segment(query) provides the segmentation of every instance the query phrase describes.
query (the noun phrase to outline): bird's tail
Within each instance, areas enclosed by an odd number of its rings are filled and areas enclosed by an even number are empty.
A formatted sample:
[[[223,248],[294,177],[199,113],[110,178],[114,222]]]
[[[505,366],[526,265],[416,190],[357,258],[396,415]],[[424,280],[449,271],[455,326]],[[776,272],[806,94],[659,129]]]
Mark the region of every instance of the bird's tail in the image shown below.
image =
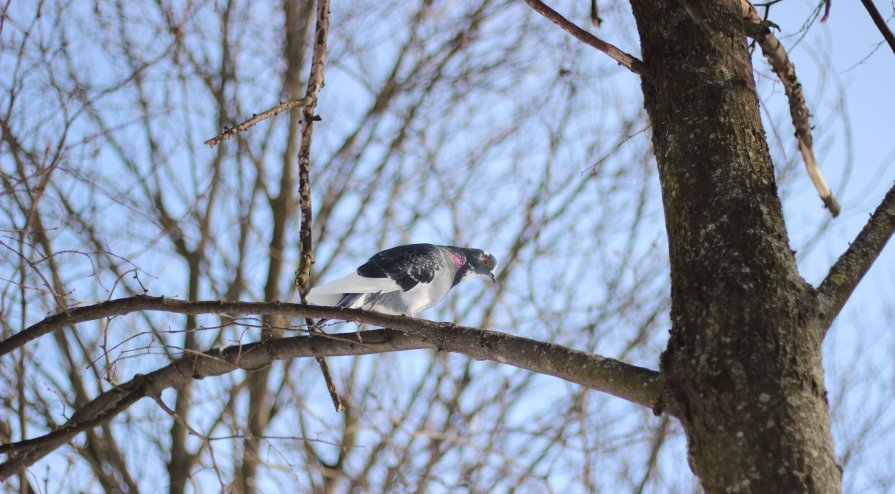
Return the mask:
[[[307,295],[306,298],[307,302],[314,305],[327,306],[336,306],[346,294],[338,293],[321,293],[313,288]]]
[[[341,298],[337,302],[333,303],[332,302],[338,294],[333,294],[317,295],[312,298],[312,293],[309,293],[306,298],[309,303],[316,305],[331,306],[345,308],[365,308],[363,305],[370,294],[362,293],[348,293],[340,294]],[[314,332],[318,331],[324,324],[328,322],[328,319],[324,318],[318,321],[309,328],[309,331]],[[378,300],[378,293],[376,299]]]
[[[344,293],[341,298],[335,305],[337,307],[346,307],[350,308],[362,297],[366,295],[362,293]]]

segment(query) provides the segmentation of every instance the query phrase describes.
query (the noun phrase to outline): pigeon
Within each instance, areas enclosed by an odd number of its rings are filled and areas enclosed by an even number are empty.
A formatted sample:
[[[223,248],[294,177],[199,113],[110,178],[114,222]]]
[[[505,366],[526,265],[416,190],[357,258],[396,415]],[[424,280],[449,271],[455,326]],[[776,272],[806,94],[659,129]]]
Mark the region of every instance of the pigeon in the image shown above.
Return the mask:
[[[497,262],[494,256],[485,251],[478,249],[420,243],[399,246],[384,250],[374,255],[354,272],[342,278],[312,289],[305,299],[310,303],[316,305],[364,309],[386,314],[412,316],[433,306],[443,299],[452,288],[464,280],[478,275],[490,278],[494,282]]]

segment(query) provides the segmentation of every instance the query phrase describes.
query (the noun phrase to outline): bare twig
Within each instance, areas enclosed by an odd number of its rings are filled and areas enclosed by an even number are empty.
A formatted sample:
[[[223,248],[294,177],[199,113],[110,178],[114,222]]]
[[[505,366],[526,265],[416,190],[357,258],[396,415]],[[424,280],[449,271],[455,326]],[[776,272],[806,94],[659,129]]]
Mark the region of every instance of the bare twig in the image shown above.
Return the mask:
[[[649,68],[641,60],[598,38],[577,26],[543,3],[538,0],[524,0],[531,8],[563,29],[579,40],[603,52],[631,71],[645,78],[651,78],[652,74]]]
[[[826,331],[835,317],[839,313],[851,294],[883,249],[895,230],[895,185],[893,185],[862,230],[844,253],[838,259],[818,289],[824,313],[824,324],[822,330]]]
[[[4,480],[69,441],[77,434],[107,422],[144,396],[156,396],[166,388],[184,386],[189,380],[224,374],[237,369],[252,370],[266,367],[274,361],[305,357],[370,354],[417,349],[431,349],[464,354],[474,359],[498,362],[556,377],[613,395],[643,406],[654,407],[659,398],[660,388],[658,372],[557,345],[498,332],[352,309],[339,309],[295,304],[267,303],[188,301],[151,297],[133,297],[71,310],[43,320],[44,328],[59,329],[74,317],[82,322],[142,310],[158,310],[180,313],[243,313],[339,317],[393,328],[364,332],[363,344],[359,342],[354,332],[340,335],[313,335],[269,340],[245,345],[236,345],[203,353],[191,354],[147,375],[138,375],[130,381],[102,394],[76,412],[67,424],[43,436],[0,446],[0,454],[8,455],[7,461],[0,465],[0,480]]]
[[[217,464],[214,452],[214,448],[210,447],[210,438],[206,435],[196,430],[186,422],[187,421],[165,404],[160,395],[149,395],[164,412],[170,416],[191,434],[201,440],[207,446],[214,470],[223,491],[226,485],[221,474],[220,469]]]
[[[225,140],[235,137],[238,133],[246,130],[262,121],[277,115],[280,113],[288,111],[298,106],[306,105],[308,101],[308,97],[292,100],[282,103],[259,114],[255,114],[249,119],[233,127],[226,128],[218,135],[203,142],[212,148]]]
[[[826,23],[829,19],[831,8],[832,0],[824,0],[824,14],[821,19],[821,23]]]
[[[895,36],[888,27],[885,20],[873,3],[872,0],[861,0],[862,3],[872,19],[874,23],[894,53],[895,53]]]
[[[324,84],[324,70],[326,55],[326,43],[329,26],[329,0],[317,0],[317,17],[310,75],[308,81],[303,112],[301,141],[298,156],[299,196],[301,219],[299,238],[301,249],[298,268],[295,274],[295,284],[298,289],[301,302],[305,304],[309,285],[311,266],[314,260],[312,232],[313,217],[312,212],[310,176],[310,154],[318,95]],[[316,357],[334,406],[337,412],[343,412],[345,408],[336,388],[327,364],[323,357]],[[313,320],[307,319],[308,327],[318,330]]]
[[[782,83],[789,102],[790,112],[799,148],[808,173],[825,206],[835,218],[840,213],[841,208],[827,185],[817,164],[813,149],[813,140],[810,121],[810,115],[801,85],[797,79],[794,66],[789,59],[783,46],[770,29],[774,24],[763,20],[749,0],[741,0],[742,15],[747,34],[758,42],[765,56]]]
[[[0,14],[0,34],[2,34],[4,24],[7,16],[7,12],[12,2],[12,0],[8,0],[4,6],[3,5],[3,10]]]
[[[329,23],[328,16],[328,0],[319,0],[317,7],[317,22],[313,55],[303,111],[301,142],[298,154],[299,180],[299,196],[301,212],[301,225],[299,237],[301,248],[299,266],[295,274],[295,284],[299,289],[301,299],[304,304],[310,276],[311,266],[314,260],[312,234],[312,219],[310,176],[310,153],[318,94],[324,85],[323,72],[326,54],[326,41]]]
[[[598,0],[591,0],[591,5],[590,20],[592,24],[595,28],[599,28],[602,23],[602,19],[599,15],[599,11]]]

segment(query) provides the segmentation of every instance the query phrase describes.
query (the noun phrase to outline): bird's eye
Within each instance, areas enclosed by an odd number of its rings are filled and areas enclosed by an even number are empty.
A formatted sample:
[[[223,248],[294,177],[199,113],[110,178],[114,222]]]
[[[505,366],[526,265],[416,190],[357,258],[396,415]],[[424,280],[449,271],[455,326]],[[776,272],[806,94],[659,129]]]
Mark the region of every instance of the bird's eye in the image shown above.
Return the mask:
[[[489,263],[490,262],[488,258],[483,258],[482,260],[482,264],[487,266]]]

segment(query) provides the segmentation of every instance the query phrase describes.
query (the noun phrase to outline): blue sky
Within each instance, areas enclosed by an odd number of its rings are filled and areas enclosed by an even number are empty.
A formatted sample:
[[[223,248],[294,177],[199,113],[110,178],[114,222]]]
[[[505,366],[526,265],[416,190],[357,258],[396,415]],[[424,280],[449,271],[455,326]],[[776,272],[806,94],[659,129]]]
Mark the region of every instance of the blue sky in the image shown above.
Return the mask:
[[[785,95],[759,52],[754,59],[768,136],[779,175],[785,213],[793,248],[799,251],[799,266],[806,279],[815,284],[822,279],[832,262],[847,247],[895,179],[895,126],[891,121],[895,111],[895,56],[887,45],[878,46],[881,37],[860,4],[835,2],[828,24],[812,23],[803,37],[799,31],[818,6],[812,2],[789,0],[773,6],[771,19],[783,28],[779,34],[795,64],[814,117],[816,151],[821,169],[843,208],[842,216],[831,221],[801,164],[787,115]],[[831,402],[844,397],[836,412],[839,418],[835,432],[840,452],[854,439],[863,424],[871,423],[881,431],[895,422],[888,399],[895,384],[895,337],[892,330],[895,318],[885,315],[895,301],[895,249],[890,244],[853,296],[825,344],[825,364],[830,372]],[[519,40],[527,49],[558,50],[550,55],[593,79],[582,78],[578,90],[592,95],[585,108],[575,108],[583,122],[575,122],[565,134],[583,141],[591,129],[586,120],[603,119],[609,134],[626,113],[635,114],[642,109],[636,77],[616,68],[602,53],[582,48],[519,2],[511,7],[515,16],[548,26],[563,41]],[[325,156],[353,123],[350,117],[365,110],[364,94],[359,89],[364,77],[350,78],[349,72],[363,73],[362,68],[334,64],[327,68],[327,85],[321,96],[320,111],[324,118],[315,135],[315,156]],[[463,163],[482,141],[482,135],[511,121],[509,100],[501,99],[486,107],[448,108],[436,118],[449,127],[470,126],[432,169],[450,172],[452,163]],[[494,202],[513,203],[526,195],[531,176],[515,173],[518,159],[537,160],[540,156],[506,154],[490,157],[488,174],[472,184],[478,194],[492,194]],[[180,280],[181,263],[171,263],[164,237],[150,249],[140,250],[144,237],[134,237],[135,251],[125,239],[115,249],[136,253],[139,262],[148,266],[154,277],[147,281],[155,295],[186,296]],[[864,463],[858,474],[846,468],[847,491],[873,491],[874,482],[892,468],[883,458],[893,458],[893,445],[870,442],[866,445]],[[366,69],[377,76],[388,69],[377,61],[389,59],[402,33],[392,28],[400,15],[388,11],[373,31],[365,31],[367,44],[382,43],[371,48]],[[177,139],[168,144],[182,154],[166,158],[190,162],[189,146],[202,148],[199,161],[211,155],[200,143],[211,134],[213,113],[208,101],[193,101],[183,104],[197,128],[194,139],[181,147]],[[636,34],[628,5],[610,7],[603,15],[606,22],[598,35],[636,54]],[[446,216],[435,215],[410,232],[401,231],[400,219],[386,226],[389,242],[432,240],[446,241],[456,232]],[[571,331],[549,333],[553,328],[537,322],[526,327],[530,337],[550,337],[563,344],[612,356],[623,338],[586,339]],[[243,109],[250,113],[268,107],[275,99],[277,68],[262,65],[266,58],[245,52],[245,65],[257,64],[257,85],[245,90],[254,93],[257,108]],[[493,228],[485,221],[458,231],[464,241],[480,243],[500,257],[507,251],[512,228]],[[419,352],[390,356],[386,362],[397,370],[395,393],[382,399],[405,399],[400,390],[408,387],[430,359]],[[570,386],[553,378],[539,377],[537,400],[531,399],[524,413],[550,408],[551,398],[569,395]],[[578,283],[574,249],[564,247],[545,260],[546,272],[563,272],[567,276],[553,281],[562,284]],[[582,215],[626,210],[631,193],[598,189],[596,205],[585,203]],[[662,453],[669,477],[685,485],[691,477],[686,467],[683,441],[679,438]],[[596,153],[572,146],[556,163],[557,170],[572,167],[571,180],[580,179]],[[463,294],[458,294],[427,316],[438,319],[457,306],[465,307],[489,289],[471,284]],[[639,142],[637,150],[626,148],[606,166],[621,173],[649,141],[645,132],[631,140]],[[655,368],[668,321],[657,322],[655,351],[630,356],[632,362]],[[533,123],[520,138],[520,148],[544,153],[544,129]],[[420,146],[403,151],[396,166],[411,169],[434,159]],[[371,252],[361,244],[337,262],[337,272],[354,266]],[[553,2],[553,7],[585,26],[585,1],[571,5]],[[303,384],[321,415],[329,412],[328,398],[320,387]],[[597,405],[632,416],[647,412],[612,398]],[[242,377],[237,375],[222,378],[199,395],[199,402]],[[498,312],[495,328],[517,330],[509,310]],[[652,234],[661,236],[661,211],[653,208],[647,222]],[[664,245],[649,245],[650,235],[644,234],[644,245],[633,246],[645,258]],[[270,36],[261,46],[276,52],[276,35],[263,31],[238,34]],[[250,276],[260,279],[266,260],[260,255],[250,267]],[[168,420],[149,403],[150,425]],[[134,153],[140,165],[149,168],[154,164],[139,147]],[[274,432],[289,432],[292,417],[283,417]],[[347,1],[333,4],[334,20],[347,11]],[[60,469],[65,468],[64,453],[45,461]],[[99,65],[92,75],[102,79],[115,68]],[[114,157],[103,155],[96,168],[114,167]],[[446,358],[444,366],[464,366],[465,357]],[[335,361],[336,372],[348,371],[350,358]],[[651,206],[658,205],[658,184],[653,176]],[[577,467],[560,465],[552,476],[561,477]],[[555,97],[544,97],[545,102],[563,104],[560,87]],[[890,4],[876,3],[887,18],[893,14]],[[491,370],[490,364],[477,363],[472,366],[477,373]],[[343,206],[346,216],[361,202],[353,200]],[[487,216],[487,206],[461,217]],[[562,319],[570,327],[588,313]],[[855,393],[848,387],[859,379],[867,384]],[[526,80],[520,80],[518,98],[525,98]],[[123,317],[116,325],[125,334],[129,319]],[[135,458],[144,453],[138,444],[130,444]],[[218,445],[223,456],[232,444],[222,441]],[[265,228],[260,225],[258,243],[263,248]],[[478,313],[460,322],[476,325]],[[128,220],[127,212],[114,218],[124,224]],[[622,469],[619,465],[602,463],[601,468]],[[619,106],[619,93],[631,96]],[[375,156],[362,165],[375,168]],[[254,14],[263,17],[269,14],[255,7]],[[208,484],[214,486],[214,477],[206,471]],[[446,18],[454,4],[445,2]],[[210,22],[202,26],[213,32],[216,26]],[[594,416],[595,431],[603,418]],[[334,39],[331,45],[336,53],[340,42]],[[83,287],[96,281],[86,276]],[[429,28],[437,32],[438,24],[433,20]],[[556,310],[561,313],[562,301],[556,301]],[[275,486],[276,476],[264,479]],[[513,300],[525,302],[522,292]],[[314,433],[326,435],[323,425]],[[474,86],[464,90],[487,92]],[[656,290],[668,296],[661,284]],[[203,285],[204,297],[212,291]],[[357,100],[344,95],[361,94]],[[543,234],[567,234],[566,230]],[[583,284],[584,290],[599,286]],[[611,264],[616,258],[599,260]],[[544,75],[534,70],[532,78]],[[582,220],[584,232],[590,224]],[[371,229],[379,226],[374,217]],[[133,130],[135,141],[141,131]],[[261,133],[263,125],[252,130]]]

